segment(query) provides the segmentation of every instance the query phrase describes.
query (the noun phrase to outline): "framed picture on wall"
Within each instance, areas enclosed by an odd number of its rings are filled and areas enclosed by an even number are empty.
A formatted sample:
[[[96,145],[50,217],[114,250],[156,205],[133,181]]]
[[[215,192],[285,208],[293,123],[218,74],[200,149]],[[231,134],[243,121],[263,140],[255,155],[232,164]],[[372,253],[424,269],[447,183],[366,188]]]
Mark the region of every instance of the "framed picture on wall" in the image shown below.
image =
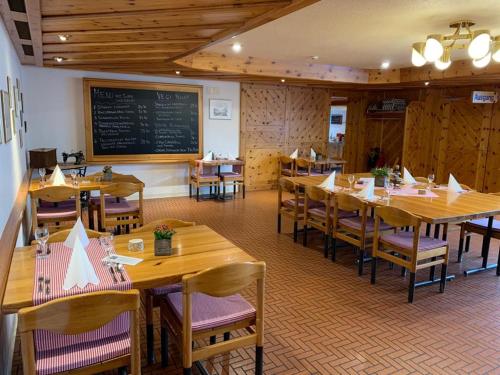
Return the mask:
[[[10,103],[9,93],[6,91],[1,91],[2,118],[1,118],[3,134],[5,143],[8,143],[12,138],[12,117]]]
[[[13,107],[13,92],[12,94],[13,89],[10,77],[8,75],[7,78],[7,90],[9,101],[9,106],[10,108]]]
[[[224,120],[232,120],[232,100],[220,99],[209,99],[209,119]]]

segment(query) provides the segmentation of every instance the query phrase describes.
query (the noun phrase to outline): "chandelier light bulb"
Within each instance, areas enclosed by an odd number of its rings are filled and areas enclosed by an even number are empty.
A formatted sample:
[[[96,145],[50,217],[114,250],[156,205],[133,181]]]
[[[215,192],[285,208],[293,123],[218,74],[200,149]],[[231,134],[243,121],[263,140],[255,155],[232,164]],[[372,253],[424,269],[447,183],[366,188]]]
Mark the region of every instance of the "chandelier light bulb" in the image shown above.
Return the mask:
[[[472,33],[472,39],[468,47],[468,53],[471,58],[476,59],[480,59],[486,56],[490,51],[490,44],[491,38],[488,30],[477,30]]]
[[[443,55],[437,60],[434,63],[435,67],[439,70],[444,70],[448,68],[451,64],[450,54],[450,50],[449,48],[445,48]]]
[[[495,39],[493,47],[493,52],[492,57],[495,62],[500,62],[500,36],[497,36]]]
[[[479,59],[473,59],[472,64],[477,68],[483,68],[487,66],[490,63],[491,59],[491,53],[490,51],[487,55]]]
[[[411,60],[413,65],[419,67],[423,66],[426,62],[426,58],[423,55],[425,46],[425,42],[418,42],[413,44],[412,49],[412,53]]]
[[[428,36],[425,45],[424,51],[424,55],[425,59],[429,62],[434,62],[441,57],[444,51],[442,43],[441,44],[442,39],[442,35],[438,34],[433,34]]]

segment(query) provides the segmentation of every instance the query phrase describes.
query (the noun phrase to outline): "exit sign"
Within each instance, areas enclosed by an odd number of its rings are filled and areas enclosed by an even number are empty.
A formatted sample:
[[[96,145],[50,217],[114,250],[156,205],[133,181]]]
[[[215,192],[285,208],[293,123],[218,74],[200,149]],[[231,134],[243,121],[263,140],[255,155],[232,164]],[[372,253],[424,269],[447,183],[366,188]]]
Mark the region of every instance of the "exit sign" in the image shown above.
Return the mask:
[[[490,103],[496,103],[498,100],[498,94],[494,91],[473,91],[472,96],[472,102],[475,103],[481,103],[485,104]]]

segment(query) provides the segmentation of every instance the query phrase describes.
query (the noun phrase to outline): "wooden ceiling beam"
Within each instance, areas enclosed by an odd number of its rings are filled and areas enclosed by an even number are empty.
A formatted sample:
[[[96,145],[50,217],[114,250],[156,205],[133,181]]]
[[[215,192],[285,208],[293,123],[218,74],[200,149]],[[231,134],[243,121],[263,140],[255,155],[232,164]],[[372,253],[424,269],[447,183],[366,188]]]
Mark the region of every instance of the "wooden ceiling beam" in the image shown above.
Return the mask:
[[[141,57],[147,58],[151,57],[166,58],[174,55],[180,51],[185,50],[182,48],[175,49],[166,49],[134,51],[133,50],[127,51],[93,51],[57,53],[43,53],[43,59],[53,59],[59,56],[68,60],[77,60],[89,58],[94,59],[120,58],[126,61],[130,55],[130,57]]]
[[[43,54],[41,21],[40,0],[25,0],[26,13],[29,25],[32,43],[34,54],[34,61],[37,66],[43,66]]]
[[[96,65],[101,64],[105,64],[115,62],[141,61],[145,61],[145,64],[147,64],[151,61],[161,61],[167,62],[167,53],[162,56],[137,56],[115,57],[109,57],[100,59],[98,58],[88,58],[72,59],[64,60],[59,63],[51,59],[44,59],[44,65],[59,66],[66,66],[78,64],[94,64]]]
[[[60,53],[69,52],[103,51],[118,51],[135,50],[133,51],[147,50],[165,48],[172,48],[178,50],[182,48],[181,52],[193,45],[198,45],[204,42],[207,39],[189,39],[187,40],[148,41],[113,42],[93,43],[65,43],[44,45],[44,52],[49,53],[62,52]]]
[[[19,60],[23,64],[34,64],[34,57],[25,55],[22,47],[22,43],[18,33],[15,25],[13,16],[8,4],[8,1],[0,1],[0,12],[7,31],[9,35]]]

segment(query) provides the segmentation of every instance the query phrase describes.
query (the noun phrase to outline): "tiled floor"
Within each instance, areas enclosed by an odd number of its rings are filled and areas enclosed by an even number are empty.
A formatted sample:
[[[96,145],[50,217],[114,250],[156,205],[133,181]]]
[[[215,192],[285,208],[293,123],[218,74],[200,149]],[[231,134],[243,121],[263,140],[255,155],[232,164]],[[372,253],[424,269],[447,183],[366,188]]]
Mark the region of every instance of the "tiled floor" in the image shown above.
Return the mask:
[[[369,285],[369,265],[364,277],[357,277],[353,251],[347,249],[339,251],[336,264],[324,258],[320,236],[311,236],[309,248],[293,243],[290,233],[292,225],[285,221],[285,234],[276,234],[276,192],[250,192],[245,199],[223,202],[206,201],[198,203],[187,198],[165,199],[147,201],[146,221],[163,217],[174,217],[208,225],[257,258],[267,262],[265,337],[265,374],[500,374],[500,279],[491,271],[465,278],[461,270],[479,263],[478,248],[481,239],[474,237],[472,244],[475,251],[466,255],[464,264],[456,264],[458,238],[457,226],[450,228],[449,240],[452,248],[449,272],[457,275],[457,279],[449,283],[444,294],[438,294],[438,285],[417,289],[414,304],[407,304],[407,280],[401,277],[399,269],[390,270],[382,263],[376,286]],[[218,373],[253,374],[254,348],[232,352],[227,366],[228,356],[222,356],[211,361]],[[173,346],[171,366],[165,370],[157,365],[143,368],[143,374],[181,374],[179,353]],[[22,374],[18,342],[13,373]],[[499,242],[492,240],[490,262],[496,262]],[[157,331],[157,355],[159,355],[159,339]],[[145,357],[145,341],[142,350]]]

